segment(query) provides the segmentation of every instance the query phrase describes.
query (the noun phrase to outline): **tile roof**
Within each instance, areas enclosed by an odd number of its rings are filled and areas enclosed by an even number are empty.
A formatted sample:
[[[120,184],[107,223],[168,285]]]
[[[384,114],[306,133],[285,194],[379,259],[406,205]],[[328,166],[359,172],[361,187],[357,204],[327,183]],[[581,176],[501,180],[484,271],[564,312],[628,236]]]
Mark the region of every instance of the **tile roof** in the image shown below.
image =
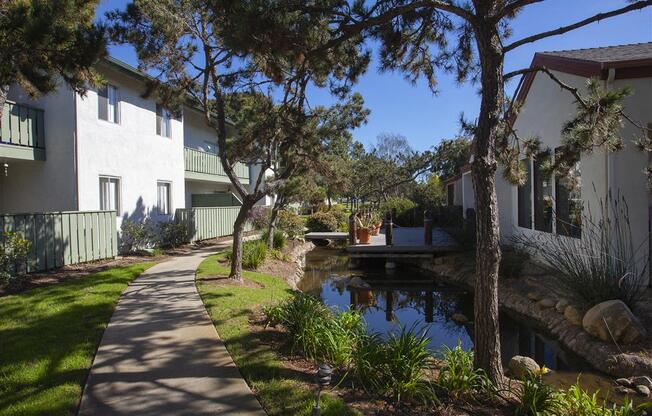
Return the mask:
[[[562,51],[555,51],[541,52],[541,54],[573,59],[603,63],[652,59],[652,42],[644,43],[622,45]]]

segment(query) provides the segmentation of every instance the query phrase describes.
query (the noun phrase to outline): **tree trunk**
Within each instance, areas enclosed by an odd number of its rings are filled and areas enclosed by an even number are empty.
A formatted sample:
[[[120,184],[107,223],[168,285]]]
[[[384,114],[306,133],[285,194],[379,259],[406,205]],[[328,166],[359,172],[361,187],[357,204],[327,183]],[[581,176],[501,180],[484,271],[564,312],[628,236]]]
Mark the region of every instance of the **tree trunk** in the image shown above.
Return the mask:
[[[268,239],[267,243],[269,251],[274,249],[274,234],[276,230],[276,225],[278,214],[280,207],[275,204],[272,209],[271,214],[270,221],[268,227]]]
[[[495,182],[497,166],[495,148],[502,111],[503,97],[503,61],[502,48],[497,30],[492,24],[483,22],[477,31],[476,36],[480,56],[482,96],[480,112],[475,137],[475,153],[472,169],[475,193],[476,219],[476,267],[474,313],[475,323],[474,350],[475,366],[484,370],[492,381],[498,385],[505,383],[501,359],[498,306],[498,272],[501,255],[499,240],[499,221]]]
[[[4,106],[8,97],[9,87],[8,85],[4,86],[0,86],[0,118],[3,116]]]
[[[239,211],[239,212],[234,224],[233,235],[233,241],[231,263],[231,269],[229,278],[239,281],[242,281],[242,267],[243,245],[243,240],[244,226],[247,216],[253,205],[245,200]]]

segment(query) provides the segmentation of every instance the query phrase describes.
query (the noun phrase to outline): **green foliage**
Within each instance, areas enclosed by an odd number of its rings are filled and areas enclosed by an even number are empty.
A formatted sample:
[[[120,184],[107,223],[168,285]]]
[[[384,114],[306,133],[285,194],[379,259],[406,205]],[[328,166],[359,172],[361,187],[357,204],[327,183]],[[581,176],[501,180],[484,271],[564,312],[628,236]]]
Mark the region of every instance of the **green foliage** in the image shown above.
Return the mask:
[[[473,355],[473,351],[464,351],[459,344],[453,349],[446,346],[443,348],[444,365],[441,369],[437,381],[437,385],[445,390],[449,396],[455,399],[463,397],[473,397],[485,390],[489,382],[484,372],[474,368]]]
[[[147,218],[143,221],[136,221],[129,219],[124,219],[121,226],[120,245],[120,249],[122,253],[131,253],[143,250],[153,244],[156,239],[156,233],[155,226],[149,218]]]
[[[292,211],[288,210],[279,210],[277,220],[277,227],[288,235],[288,237],[292,239],[301,236],[303,233],[304,228],[304,224],[300,216]]]
[[[469,163],[471,152],[471,139],[467,137],[458,137],[453,139],[444,139],[439,142],[435,149],[433,160],[432,171],[436,173],[440,178],[447,179],[457,175],[462,167]]]
[[[2,240],[0,243],[0,283],[6,283],[10,285],[20,284],[20,278],[23,272],[23,265],[31,249],[31,242],[22,237],[20,234],[13,232],[6,232],[2,234]]]
[[[260,240],[252,240],[243,242],[242,262],[243,268],[254,270],[261,266],[264,262],[267,256],[268,252],[266,241]],[[225,250],[227,260],[231,261],[232,257],[232,248]]]
[[[557,391],[552,387],[544,383],[539,375],[534,374],[530,374],[523,379],[521,388],[517,395],[518,399],[518,403],[516,409],[516,416],[549,416],[556,415],[558,411],[563,410],[560,406],[558,398]]]
[[[501,260],[499,268],[499,273],[502,278],[513,279],[521,277],[525,262],[529,260],[529,254],[525,251],[514,248],[510,249],[505,249],[502,251]]]
[[[247,220],[252,224],[254,228],[258,230],[262,230],[267,228],[269,224],[271,216],[271,209],[268,207],[255,206],[249,211]]]
[[[175,248],[183,244],[188,242],[188,234],[186,225],[182,223],[178,223],[174,221],[163,221],[158,224],[159,230],[158,235],[160,246]]]
[[[425,329],[417,330],[414,326],[410,328],[403,327],[399,333],[391,333],[387,341],[383,341],[378,334],[366,335],[361,338],[354,353],[354,373],[358,382],[370,393],[377,395],[397,404],[414,401],[420,401],[424,403],[432,403],[437,401],[433,387],[426,377],[426,372],[432,359],[428,346],[429,340]]]
[[[647,263],[647,253],[639,247],[634,246],[631,236],[631,227],[626,201],[609,197],[609,202],[602,207],[600,219],[595,222],[590,215],[583,216],[582,239],[568,238],[560,238],[556,235],[548,233],[538,233],[532,236],[517,234],[513,239],[517,245],[536,253],[555,271],[550,276],[559,288],[564,291],[570,300],[582,307],[589,307],[608,300],[619,299],[633,309],[643,291],[648,275],[647,268],[639,265]]]
[[[73,90],[84,93],[89,84],[95,84],[101,79],[91,67],[107,53],[104,27],[93,24],[98,1],[75,1],[69,0],[57,1],[35,0],[1,2],[0,7],[0,89],[18,83],[32,96],[48,93],[56,90],[60,76]]]
[[[348,230],[348,223],[349,213],[346,208],[342,205],[333,205],[330,210],[325,211],[334,216],[337,222],[338,226],[338,230]]]
[[[315,213],[309,217],[306,223],[307,228],[311,232],[330,232],[337,231],[339,226],[337,217],[330,212],[320,212]]]
[[[273,245],[274,249],[281,249],[285,247],[287,243],[287,239],[285,235],[282,231],[275,230],[274,232],[273,239]],[[269,237],[269,233],[270,232],[266,231],[262,234],[261,239],[261,241],[267,243]]]
[[[390,213],[395,213],[395,218],[392,220],[397,224],[403,226],[411,226],[415,225],[413,219],[412,212],[416,205],[413,201],[404,197],[392,197],[381,203],[380,210],[383,214]]]

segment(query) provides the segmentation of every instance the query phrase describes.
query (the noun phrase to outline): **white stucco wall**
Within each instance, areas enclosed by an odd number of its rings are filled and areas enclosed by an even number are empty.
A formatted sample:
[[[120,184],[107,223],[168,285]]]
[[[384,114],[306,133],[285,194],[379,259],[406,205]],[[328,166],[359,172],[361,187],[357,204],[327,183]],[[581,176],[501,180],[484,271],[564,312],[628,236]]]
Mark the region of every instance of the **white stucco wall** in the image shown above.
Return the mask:
[[[75,123],[74,98],[72,91],[63,85],[57,92],[33,100],[18,87],[11,87],[9,94],[9,100],[44,110],[44,121],[46,161],[24,161],[4,160],[7,165],[6,176],[4,166],[0,163],[0,212],[5,213],[58,211],[76,210],[77,206],[76,193],[75,166],[74,127]]]
[[[462,202],[463,210],[463,214],[464,218],[467,218],[467,209],[475,209],[475,195],[473,185],[472,175],[471,172],[466,172],[462,174],[461,185]]]
[[[581,154],[581,191],[584,204],[584,216],[590,212],[595,221],[601,218],[600,202],[605,201],[609,191],[614,195],[619,195],[627,200],[634,244],[649,252],[648,215],[649,196],[647,177],[643,171],[647,163],[648,155],[636,149],[633,144],[635,129],[626,122],[622,132],[626,145],[624,150],[610,154],[597,150],[590,154]],[[570,93],[564,91],[544,74],[537,74],[514,126],[520,137],[538,136],[541,140],[543,148],[553,149],[561,144],[561,131],[563,123],[573,117],[576,112],[576,106]],[[497,181],[501,237],[504,243],[509,243],[512,235],[517,231],[529,236],[540,232],[518,227],[517,188],[504,180],[499,171]],[[616,80],[612,87],[617,89],[630,84],[634,89],[634,94],[625,100],[625,112],[634,119],[646,123],[652,122],[652,78]],[[566,83],[583,89],[587,81],[582,77],[556,72],[557,76]]]
[[[86,97],[77,97],[79,142],[79,166],[80,210],[99,210],[99,175],[119,177],[121,186],[121,211],[118,216],[140,219],[149,214],[157,219],[157,181],[167,181],[171,183],[171,211],[173,215],[175,209],[185,207],[184,184],[183,127],[182,120],[171,120],[171,138],[156,135],[156,104],[153,99],[141,97],[143,90],[143,83],[126,74],[110,69],[103,69],[102,72],[110,83],[118,87],[120,95],[120,123],[116,124],[98,119],[98,96],[95,90],[89,91]]]

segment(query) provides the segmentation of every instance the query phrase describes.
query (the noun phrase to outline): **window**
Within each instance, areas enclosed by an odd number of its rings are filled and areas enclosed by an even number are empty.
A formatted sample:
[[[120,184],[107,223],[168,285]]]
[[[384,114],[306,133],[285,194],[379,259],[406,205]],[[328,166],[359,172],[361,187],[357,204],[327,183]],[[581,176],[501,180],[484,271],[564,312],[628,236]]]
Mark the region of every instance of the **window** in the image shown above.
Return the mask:
[[[114,123],[119,123],[119,96],[118,89],[109,83],[98,91],[98,118]]]
[[[169,111],[162,106],[158,104],[156,106],[156,133],[161,136],[171,138],[170,121],[171,119]]]
[[[556,203],[556,228],[557,234],[577,238],[581,238],[581,227],[583,204],[581,197],[581,168],[579,155],[571,155],[568,164],[570,168],[567,175],[562,178],[557,178],[555,185]],[[556,155],[560,153],[562,149],[558,148],[556,151]]]
[[[168,182],[163,182],[159,181],[157,184],[157,205],[159,214],[168,215],[171,213],[171,191],[170,193],[171,184]]]
[[[120,179],[115,177],[100,176],[99,180],[100,192],[100,210],[115,210],[119,215],[120,209]]]
[[[526,174],[526,181],[523,185],[518,187],[518,226],[526,228],[532,228],[532,220],[531,183],[531,161],[528,159],[524,159],[520,162],[525,166]]]
[[[538,154],[533,164],[534,196],[534,226],[535,230],[547,232],[552,232],[553,203],[552,186],[552,177],[541,169],[545,163],[550,161],[550,152],[544,152]]]

